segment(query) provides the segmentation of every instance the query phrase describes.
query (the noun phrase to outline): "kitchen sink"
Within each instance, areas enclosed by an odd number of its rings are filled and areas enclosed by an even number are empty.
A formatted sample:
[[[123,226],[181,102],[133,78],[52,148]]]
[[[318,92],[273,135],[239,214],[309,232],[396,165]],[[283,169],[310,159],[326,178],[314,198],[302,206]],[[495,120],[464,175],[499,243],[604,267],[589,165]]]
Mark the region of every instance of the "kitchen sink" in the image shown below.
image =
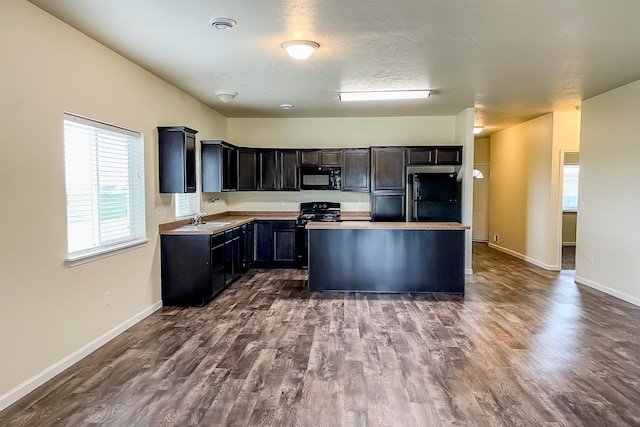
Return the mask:
[[[204,222],[198,225],[190,224],[184,225],[178,228],[178,230],[187,231],[194,231],[211,229],[223,227],[231,224],[234,222]]]

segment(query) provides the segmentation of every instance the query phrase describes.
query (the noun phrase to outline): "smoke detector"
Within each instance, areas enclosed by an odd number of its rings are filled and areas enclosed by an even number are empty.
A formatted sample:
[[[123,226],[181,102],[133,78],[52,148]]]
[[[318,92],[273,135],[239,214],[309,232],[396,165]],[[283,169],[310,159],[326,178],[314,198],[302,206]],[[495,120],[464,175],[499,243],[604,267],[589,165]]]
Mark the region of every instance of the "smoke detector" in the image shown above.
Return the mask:
[[[211,24],[215,29],[220,30],[227,30],[232,28],[236,23],[236,21],[232,19],[228,18],[221,17],[219,18],[215,18],[211,20]]]

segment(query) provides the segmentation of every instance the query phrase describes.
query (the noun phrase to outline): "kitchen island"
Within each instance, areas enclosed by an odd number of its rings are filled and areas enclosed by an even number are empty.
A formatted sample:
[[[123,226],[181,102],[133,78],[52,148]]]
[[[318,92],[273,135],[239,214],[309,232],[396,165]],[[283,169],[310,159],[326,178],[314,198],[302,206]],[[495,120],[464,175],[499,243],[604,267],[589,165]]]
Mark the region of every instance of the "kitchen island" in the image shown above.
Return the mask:
[[[439,292],[464,293],[465,278],[464,259],[465,230],[470,227],[454,222],[381,222],[345,221],[332,223],[314,222],[307,224],[309,248],[308,282],[310,291],[371,292],[415,292],[432,293]]]

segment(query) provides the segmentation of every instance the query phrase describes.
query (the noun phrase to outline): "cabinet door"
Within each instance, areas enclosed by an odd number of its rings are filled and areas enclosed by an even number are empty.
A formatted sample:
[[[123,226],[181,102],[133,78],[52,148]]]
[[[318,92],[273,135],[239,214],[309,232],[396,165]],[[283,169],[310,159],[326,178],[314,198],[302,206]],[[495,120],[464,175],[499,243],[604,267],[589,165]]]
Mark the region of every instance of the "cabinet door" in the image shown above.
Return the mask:
[[[320,164],[324,166],[340,166],[342,158],[341,154],[342,154],[341,150],[320,150]]]
[[[343,155],[342,186],[342,191],[351,191],[368,192],[370,184],[370,153],[368,149],[356,149],[352,150],[344,150]]]
[[[371,197],[372,199],[372,217],[373,221],[405,221],[406,213],[406,201],[404,193],[373,193]]]
[[[256,221],[254,224],[254,234],[255,232],[254,240],[255,246],[254,250],[255,256],[255,262],[260,266],[265,266],[266,264],[271,262],[273,251],[272,252],[271,235],[271,221]]]
[[[273,248],[272,259],[274,267],[292,267],[297,260],[296,247],[296,222],[287,220],[271,221],[272,231],[272,244]]]
[[[237,188],[237,152],[235,148],[222,145],[222,156],[223,160],[222,165],[222,191],[235,191]]]
[[[311,166],[320,165],[320,150],[300,150],[300,165],[305,165],[305,166],[309,165]]]
[[[195,135],[197,131],[184,127],[158,127],[159,159],[159,187],[160,193],[192,193],[196,191],[196,148]]]
[[[211,243],[212,248],[211,251],[211,281],[214,295],[224,289],[226,283],[225,272],[226,257],[225,248],[225,238],[224,233],[212,236]]]
[[[278,150],[278,156],[279,162],[278,167],[280,174],[280,181],[279,190],[298,191],[300,188],[298,181],[298,174],[297,170],[298,162],[298,150]]]
[[[260,150],[258,153],[259,179],[259,183],[258,190],[267,191],[274,191],[278,189],[279,177],[277,166],[278,165],[277,158],[277,154],[275,150]]]
[[[237,190],[241,191],[253,191],[257,190],[256,169],[256,154],[255,150],[238,149],[238,166],[237,170],[238,182]]]
[[[430,165],[434,164],[435,160],[434,152],[435,150],[431,147],[419,148],[409,148],[407,153],[408,161],[408,165]]]
[[[163,304],[180,306],[203,305],[207,303],[213,294],[210,274],[211,270],[210,263],[210,241],[208,235],[162,235],[161,240],[161,287]]]
[[[461,147],[439,147],[435,149],[435,164],[442,165],[462,165],[462,151]]]
[[[396,147],[375,147],[371,149],[372,190],[389,190],[404,191],[406,183],[405,170],[405,153],[404,148]]]

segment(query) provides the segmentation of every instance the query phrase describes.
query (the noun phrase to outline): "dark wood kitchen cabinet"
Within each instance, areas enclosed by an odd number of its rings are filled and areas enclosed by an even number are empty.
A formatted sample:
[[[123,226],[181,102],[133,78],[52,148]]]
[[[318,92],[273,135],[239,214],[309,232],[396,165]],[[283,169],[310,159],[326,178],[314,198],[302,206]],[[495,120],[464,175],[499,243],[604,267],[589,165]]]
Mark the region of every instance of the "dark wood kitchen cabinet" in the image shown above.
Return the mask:
[[[342,158],[342,150],[336,149],[319,149],[315,150],[299,150],[300,154],[300,166],[340,166]]]
[[[371,147],[371,190],[374,191],[384,190],[389,191],[400,191],[404,192],[406,184],[405,151],[404,147]]]
[[[224,234],[212,235],[161,235],[161,280],[162,300],[164,305],[179,306],[201,306],[207,304],[215,295],[223,290],[225,285],[225,277]]]
[[[245,224],[240,227],[241,250],[240,263],[240,270],[244,273],[250,269],[254,261],[254,234],[253,230],[254,226],[252,222],[248,224]]]
[[[409,147],[407,150],[407,165],[462,165],[462,146],[426,146],[424,147]]]
[[[182,126],[175,126],[171,127],[158,127],[159,159],[159,193],[196,193],[196,141],[195,136],[198,131]]]
[[[375,192],[371,194],[371,213],[373,221],[394,222],[401,222],[406,220],[406,195],[402,192]]]
[[[298,191],[299,187],[297,167],[298,165],[298,150],[261,150],[258,151],[258,190],[265,191]]]
[[[237,187],[238,191],[257,191],[257,178],[256,174],[257,170],[256,157],[256,150],[239,148],[237,151],[238,153],[238,161],[237,172],[238,176],[237,181]]]
[[[237,157],[238,153],[236,147],[219,140],[202,140],[201,145],[202,192],[214,192],[235,191],[238,185],[237,176]]]
[[[229,285],[241,276],[241,257],[242,253],[241,244],[242,246],[240,227],[236,227],[230,230],[229,230],[224,233],[225,239],[225,285]]]
[[[255,221],[254,234],[255,232],[255,257],[254,266],[261,268],[292,268],[296,266],[296,221],[288,220],[271,220],[269,221]]]
[[[301,189],[298,181],[298,173],[297,169],[298,165],[298,150],[277,150],[278,162],[279,175],[280,181],[278,190],[287,191],[297,191]]]
[[[370,188],[370,149],[348,149],[343,151],[342,156],[342,191],[369,192]]]

